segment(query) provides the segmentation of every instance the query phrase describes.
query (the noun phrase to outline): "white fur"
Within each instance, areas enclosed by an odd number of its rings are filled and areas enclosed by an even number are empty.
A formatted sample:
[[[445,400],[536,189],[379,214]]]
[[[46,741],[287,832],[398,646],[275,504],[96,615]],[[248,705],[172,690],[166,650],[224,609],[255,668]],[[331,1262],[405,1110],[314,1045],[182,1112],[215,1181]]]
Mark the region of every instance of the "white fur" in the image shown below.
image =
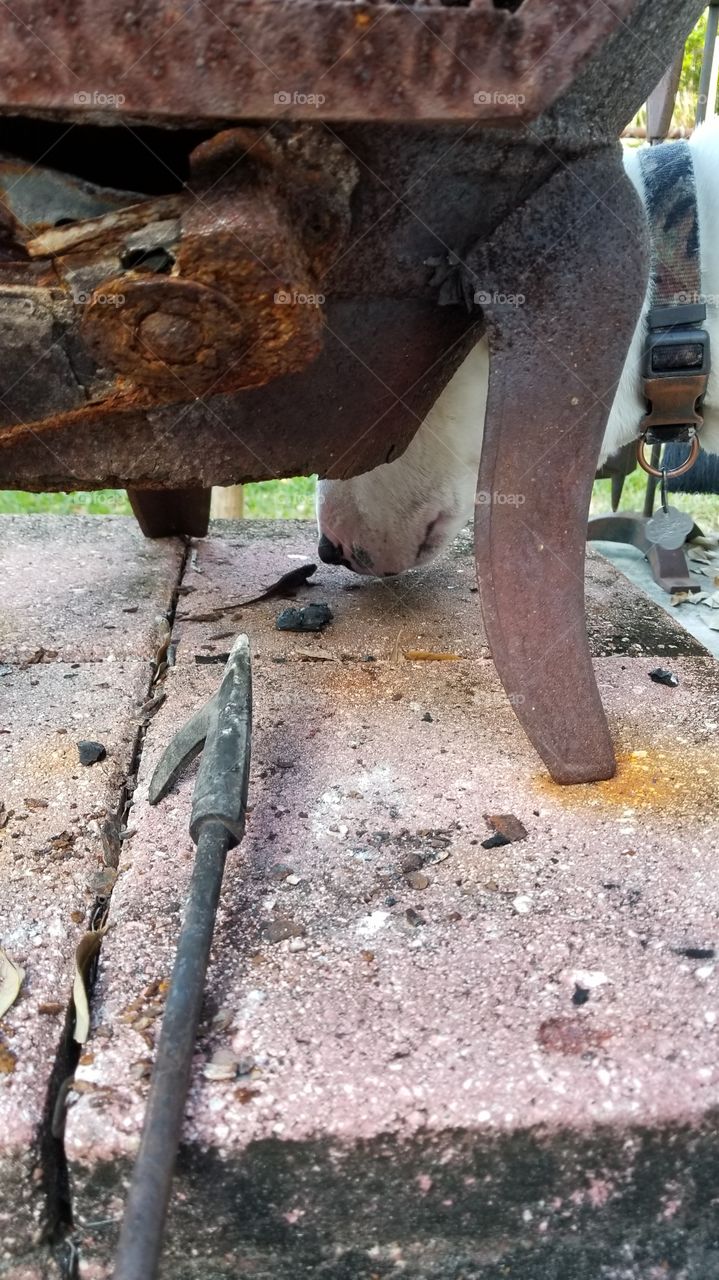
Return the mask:
[[[472,350],[437,400],[401,457],[348,481],[319,481],[317,511],[319,530],[341,549],[343,558],[357,573],[391,575],[431,561],[468,521],[473,509],[484,424],[489,374],[488,346],[485,338]],[[695,131],[690,142],[696,179],[700,236],[702,290],[707,302],[707,323],[714,360],[704,407],[705,422],[700,434],[702,447],[719,454],[719,188],[719,126],[711,123]],[[641,390],[641,362],[648,305],[645,301],[616,390],[601,451],[600,462],[637,437],[645,406]],[[625,170],[643,200],[644,196],[638,149],[624,152]]]

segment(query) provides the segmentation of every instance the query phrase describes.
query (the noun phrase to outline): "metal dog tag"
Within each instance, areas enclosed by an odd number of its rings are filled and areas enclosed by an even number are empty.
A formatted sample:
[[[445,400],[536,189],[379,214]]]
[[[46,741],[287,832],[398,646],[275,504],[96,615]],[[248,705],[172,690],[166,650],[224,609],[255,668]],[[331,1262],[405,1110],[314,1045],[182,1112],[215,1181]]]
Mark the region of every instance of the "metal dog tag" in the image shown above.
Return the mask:
[[[673,507],[661,508],[648,520],[644,531],[648,540],[666,550],[674,550],[682,547],[693,527],[694,522],[691,516]]]

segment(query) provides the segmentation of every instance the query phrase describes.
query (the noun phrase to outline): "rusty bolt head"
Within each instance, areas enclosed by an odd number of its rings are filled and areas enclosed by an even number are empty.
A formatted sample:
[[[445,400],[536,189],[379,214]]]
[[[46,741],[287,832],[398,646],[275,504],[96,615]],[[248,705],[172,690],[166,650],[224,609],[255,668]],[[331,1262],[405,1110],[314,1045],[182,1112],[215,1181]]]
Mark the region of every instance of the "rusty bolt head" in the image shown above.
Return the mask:
[[[197,322],[192,318],[164,311],[157,311],[149,314],[140,320],[138,327],[138,335],[141,342],[145,343],[148,351],[153,353],[157,359],[166,361],[168,364],[188,362],[197,350],[201,336]]]
[[[100,366],[130,378],[140,390],[171,392],[179,399],[215,388],[221,391],[223,371],[230,367],[242,366],[242,356],[249,346],[243,318],[229,300],[219,293],[195,282],[163,277],[125,276],[98,286],[82,320],[82,332],[89,348]],[[112,307],[107,302],[111,296],[122,300]],[[251,375],[246,385],[252,385]]]

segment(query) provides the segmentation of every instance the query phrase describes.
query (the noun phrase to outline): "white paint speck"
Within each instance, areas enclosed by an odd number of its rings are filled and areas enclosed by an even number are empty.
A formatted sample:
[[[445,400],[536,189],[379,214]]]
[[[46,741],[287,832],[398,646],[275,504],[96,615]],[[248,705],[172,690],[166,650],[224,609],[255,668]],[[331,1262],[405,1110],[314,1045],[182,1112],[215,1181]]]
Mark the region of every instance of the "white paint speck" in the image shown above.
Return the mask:
[[[516,914],[527,914],[532,910],[533,900],[531,896],[527,895],[518,895],[513,901],[512,905]]]
[[[389,912],[378,910],[371,913],[360,921],[357,927],[357,931],[364,936],[375,936],[380,930],[384,928],[389,918]]]

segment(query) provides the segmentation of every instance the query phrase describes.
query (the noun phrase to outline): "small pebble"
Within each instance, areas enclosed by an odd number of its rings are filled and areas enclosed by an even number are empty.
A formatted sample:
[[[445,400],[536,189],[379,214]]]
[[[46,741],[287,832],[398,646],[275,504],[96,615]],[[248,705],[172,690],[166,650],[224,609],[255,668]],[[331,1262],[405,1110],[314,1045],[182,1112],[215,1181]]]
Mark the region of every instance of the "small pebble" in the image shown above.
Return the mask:
[[[307,632],[321,631],[332,619],[334,615],[329,605],[325,603],[312,603],[301,608],[290,607],[283,610],[276,618],[276,629],[284,631]]]
[[[503,838],[501,842],[495,841],[495,844],[522,841],[528,837],[528,833],[522,822],[514,814],[485,814],[485,819],[492,827],[497,834]],[[483,843],[483,847],[492,847],[488,841]]]
[[[286,864],[278,863],[274,863],[269,869],[269,877],[274,880],[285,881],[293,874],[292,868]]]
[[[511,842],[508,838],[499,832],[497,832],[480,843],[483,849],[489,849],[501,847],[510,844]]]
[[[428,876],[418,871],[413,871],[406,875],[406,882],[410,888],[417,890],[424,890],[429,886],[430,880]]]
[[[104,867],[91,875],[87,881],[87,889],[99,897],[107,897],[111,893],[117,879],[118,873],[116,869],[109,867]]]
[[[658,667],[649,672],[650,679],[654,682],[669,687],[677,687],[679,684],[679,678],[673,673],[665,669]]]
[[[261,933],[263,938],[270,943],[275,944],[290,938],[303,937],[306,931],[303,926],[286,917],[278,916],[272,920],[264,922],[261,926]]]
[[[406,876],[413,872],[421,870],[423,863],[422,858],[417,854],[409,854],[401,861],[401,871]]]
[[[77,744],[79,760],[82,765],[88,766],[101,761],[106,757],[106,748],[102,743],[92,740],[79,740]]]
[[[210,1061],[204,1065],[203,1072],[205,1078],[212,1080],[226,1080],[235,1079],[238,1073],[239,1062],[235,1054],[228,1048],[222,1047],[215,1051]]]

